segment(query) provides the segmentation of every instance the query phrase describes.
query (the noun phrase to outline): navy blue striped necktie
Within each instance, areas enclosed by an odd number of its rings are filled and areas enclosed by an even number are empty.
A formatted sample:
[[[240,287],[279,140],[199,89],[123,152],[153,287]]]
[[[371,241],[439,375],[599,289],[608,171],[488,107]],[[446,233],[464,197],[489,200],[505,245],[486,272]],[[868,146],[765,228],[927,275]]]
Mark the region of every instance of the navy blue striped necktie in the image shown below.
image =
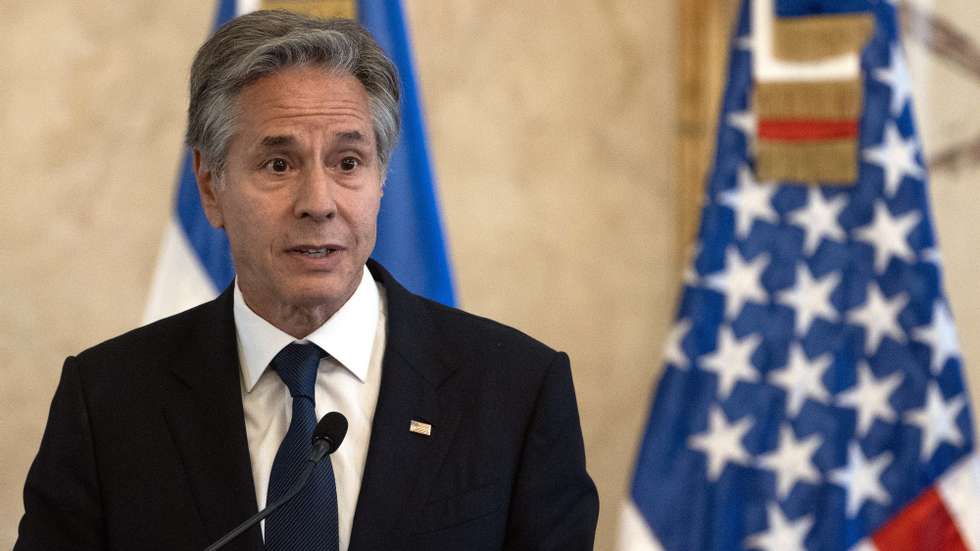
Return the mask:
[[[315,387],[318,363],[326,353],[313,343],[302,344],[294,342],[278,353],[271,364],[288,388],[292,397],[292,418],[287,432],[276,454],[269,481],[267,504],[273,502],[286,493],[305,465],[311,448],[311,438],[317,421],[315,407]],[[337,551],[339,546],[337,497],[333,470],[329,455],[318,464],[304,489],[265,521],[265,548],[269,551]]]

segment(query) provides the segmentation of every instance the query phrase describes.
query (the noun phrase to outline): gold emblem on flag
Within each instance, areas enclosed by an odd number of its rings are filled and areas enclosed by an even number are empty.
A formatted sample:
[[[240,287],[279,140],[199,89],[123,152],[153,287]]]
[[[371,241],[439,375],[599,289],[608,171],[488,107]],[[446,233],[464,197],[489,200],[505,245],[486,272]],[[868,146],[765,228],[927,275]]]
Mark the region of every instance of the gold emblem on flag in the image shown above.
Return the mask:
[[[262,9],[282,9],[317,18],[338,18],[357,19],[356,0],[262,0],[261,5]]]
[[[410,432],[425,436],[431,436],[432,426],[428,423],[416,420],[411,420],[409,428]]]
[[[775,22],[773,35],[775,56],[782,59],[796,61],[817,61],[861,50],[874,31],[874,19],[869,13],[847,14],[780,18]]]
[[[755,85],[753,103],[757,118],[756,172],[760,181],[785,181],[842,185],[855,183],[858,176],[858,134],[863,105],[863,81],[858,73],[854,78],[821,80],[805,78],[759,81]],[[841,56],[858,55],[874,30],[873,16],[868,13],[777,18],[772,24],[772,53],[776,59],[803,68],[830,61]]]
[[[863,100],[863,85],[859,80],[849,81],[777,82],[757,83],[754,98],[758,120],[757,171],[761,181],[785,181],[832,184],[853,184],[857,179],[858,157],[857,134]]]

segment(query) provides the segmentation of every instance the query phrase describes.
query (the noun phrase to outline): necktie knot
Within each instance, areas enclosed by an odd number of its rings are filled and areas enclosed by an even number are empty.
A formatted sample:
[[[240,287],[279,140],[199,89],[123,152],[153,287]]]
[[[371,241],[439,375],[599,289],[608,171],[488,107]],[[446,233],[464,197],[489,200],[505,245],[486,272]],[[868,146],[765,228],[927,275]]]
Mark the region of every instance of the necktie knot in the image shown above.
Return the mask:
[[[309,342],[304,344],[293,342],[285,347],[276,355],[271,364],[287,387],[292,397],[302,396],[313,400],[318,365],[321,358],[325,356],[325,352],[315,344]]]

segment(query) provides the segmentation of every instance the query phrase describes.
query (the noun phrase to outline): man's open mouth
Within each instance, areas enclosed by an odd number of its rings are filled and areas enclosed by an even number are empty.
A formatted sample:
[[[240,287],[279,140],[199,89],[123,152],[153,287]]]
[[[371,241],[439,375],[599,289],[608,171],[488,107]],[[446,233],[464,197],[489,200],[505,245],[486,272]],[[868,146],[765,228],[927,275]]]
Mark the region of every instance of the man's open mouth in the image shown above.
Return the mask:
[[[321,258],[326,256],[336,251],[336,249],[328,247],[322,247],[320,248],[298,248],[292,249],[293,251],[308,257],[313,258]]]

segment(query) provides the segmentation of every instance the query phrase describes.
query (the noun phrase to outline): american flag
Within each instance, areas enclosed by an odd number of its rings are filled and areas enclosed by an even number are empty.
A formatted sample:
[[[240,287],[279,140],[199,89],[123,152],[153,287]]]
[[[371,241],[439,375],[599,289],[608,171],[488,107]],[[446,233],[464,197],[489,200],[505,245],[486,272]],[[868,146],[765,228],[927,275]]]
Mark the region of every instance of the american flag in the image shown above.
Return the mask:
[[[928,204],[927,176],[916,128],[895,3],[884,0],[769,0],[763,4],[778,14],[870,14],[874,29],[855,57],[863,104],[856,128],[856,184],[836,185],[760,181],[756,165],[760,129],[752,88],[758,85],[759,26],[751,24],[761,7],[744,3],[733,42],[713,170],[709,178],[698,237],[664,353],[665,364],[642,441],[621,532],[620,548],[681,550],[980,549],[980,463],[974,457],[974,434],[955,327],[942,284],[942,266]]]

